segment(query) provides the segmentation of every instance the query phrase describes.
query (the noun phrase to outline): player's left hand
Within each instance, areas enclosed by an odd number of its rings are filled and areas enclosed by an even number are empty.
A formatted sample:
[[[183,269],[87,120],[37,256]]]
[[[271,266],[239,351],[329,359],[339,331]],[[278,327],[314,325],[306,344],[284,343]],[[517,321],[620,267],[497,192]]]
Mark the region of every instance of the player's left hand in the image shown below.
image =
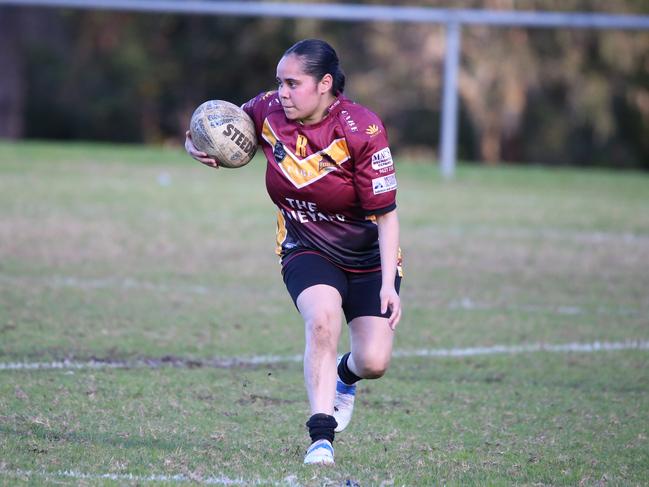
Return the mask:
[[[390,309],[390,315],[388,318],[388,324],[393,331],[399,322],[401,317],[401,304],[399,295],[394,287],[387,288],[382,286],[380,293],[381,307],[381,313],[385,313]]]

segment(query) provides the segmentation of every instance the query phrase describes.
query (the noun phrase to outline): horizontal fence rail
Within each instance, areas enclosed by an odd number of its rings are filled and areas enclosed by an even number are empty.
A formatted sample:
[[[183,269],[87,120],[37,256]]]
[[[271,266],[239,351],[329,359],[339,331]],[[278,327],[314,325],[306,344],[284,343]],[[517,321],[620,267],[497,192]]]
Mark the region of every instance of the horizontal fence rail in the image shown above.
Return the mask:
[[[220,15],[326,19],[344,21],[373,21],[432,23],[450,23],[506,26],[551,27],[622,29],[649,29],[649,16],[622,15],[595,13],[475,10],[459,9],[441,9],[422,7],[367,5],[357,4],[327,4],[264,2],[245,2],[192,0],[0,0],[1,5],[55,7],[188,14],[216,14]]]

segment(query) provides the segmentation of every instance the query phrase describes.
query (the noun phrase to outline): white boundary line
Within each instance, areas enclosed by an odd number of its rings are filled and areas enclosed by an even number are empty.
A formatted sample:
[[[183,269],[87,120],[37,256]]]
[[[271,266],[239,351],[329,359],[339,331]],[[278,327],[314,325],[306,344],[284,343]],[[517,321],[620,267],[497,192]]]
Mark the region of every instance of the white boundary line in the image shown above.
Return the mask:
[[[94,359],[85,361],[69,360],[46,362],[0,362],[0,371],[35,370],[72,370],[95,369],[135,369],[148,368],[153,369],[166,367],[189,368],[196,367],[229,368],[302,362],[303,355],[263,355],[259,356],[214,358],[208,359],[169,358],[128,360],[121,361],[115,360],[100,360]],[[480,347],[437,349],[395,350],[392,356],[405,358],[414,357],[461,357],[544,352],[561,353],[571,352],[580,353],[590,353],[604,351],[643,350],[649,350],[649,340],[631,340],[622,342],[604,342],[552,344],[540,343],[516,345],[499,345]]]
[[[643,310],[627,307],[611,307],[601,306],[592,309],[571,305],[559,305],[555,306],[547,305],[536,305],[532,304],[524,305],[493,304],[493,303],[475,301],[468,297],[449,302],[446,308],[450,310],[456,310],[471,311],[475,310],[488,311],[508,311],[532,313],[551,313],[574,316],[581,315],[605,315],[628,316],[642,316]]]
[[[602,351],[641,350],[649,350],[649,341],[632,340],[634,341],[616,342],[606,342],[578,343],[574,342],[562,344],[549,344],[541,343],[522,345],[496,345],[488,347],[475,347],[463,348],[403,351],[397,350],[393,352],[393,356],[398,357],[458,357],[488,355],[505,354],[515,354],[541,352],[552,352],[556,353],[563,352],[590,353]]]
[[[0,470],[0,476],[25,477],[38,477],[46,479],[63,478],[67,478],[77,480],[110,480],[118,482],[134,482],[138,483],[159,482],[194,483],[209,485],[291,485],[291,477],[287,477],[284,483],[280,484],[275,481],[263,480],[259,479],[255,480],[233,479],[224,476],[198,477],[192,477],[180,474],[170,475],[155,474],[143,476],[131,474],[87,473],[71,470],[47,472],[48,471],[32,471],[31,470]]]

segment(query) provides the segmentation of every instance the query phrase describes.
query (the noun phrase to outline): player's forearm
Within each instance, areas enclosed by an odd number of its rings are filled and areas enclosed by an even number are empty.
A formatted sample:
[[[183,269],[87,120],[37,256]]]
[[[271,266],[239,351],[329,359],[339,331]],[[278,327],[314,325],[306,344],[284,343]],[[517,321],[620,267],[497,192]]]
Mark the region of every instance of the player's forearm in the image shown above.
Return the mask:
[[[379,235],[379,243],[382,272],[382,286],[388,285],[393,286],[397,270],[397,264],[399,244],[399,223],[396,209],[385,214],[376,216]]]

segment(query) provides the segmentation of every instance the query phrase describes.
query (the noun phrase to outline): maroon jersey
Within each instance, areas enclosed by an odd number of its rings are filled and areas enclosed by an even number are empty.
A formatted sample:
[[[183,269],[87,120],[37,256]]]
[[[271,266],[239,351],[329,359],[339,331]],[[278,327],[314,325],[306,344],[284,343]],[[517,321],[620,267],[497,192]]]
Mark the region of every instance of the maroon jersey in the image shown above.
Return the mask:
[[[261,94],[246,103],[243,108],[254,120],[259,142],[267,159],[266,186],[271,199],[278,206],[277,237],[277,251],[283,262],[298,253],[313,251],[320,253],[344,269],[360,272],[378,270],[380,266],[378,231],[374,216],[394,210],[397,184],[385,128],[376,114],[340,95],[330,107],[324,119],[314,125],[304,125],[286,118],[276,91]]]

